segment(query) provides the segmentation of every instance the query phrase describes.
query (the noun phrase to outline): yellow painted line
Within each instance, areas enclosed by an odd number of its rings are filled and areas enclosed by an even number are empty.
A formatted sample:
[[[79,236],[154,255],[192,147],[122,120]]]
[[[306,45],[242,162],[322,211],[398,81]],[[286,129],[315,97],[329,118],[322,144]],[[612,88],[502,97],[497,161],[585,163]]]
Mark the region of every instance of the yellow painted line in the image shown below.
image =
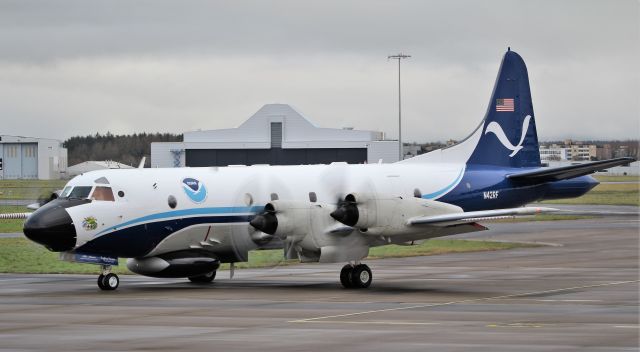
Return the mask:
[[[524,322],[515,322],[513,323],[498,323],[490,324],[486,325],[486,327],[497,328],[540,328],[553,325],[555,324],[546,323]]]
[[[305,323],[320,323],[343,324],[356,324],[389,325],[442,325],[442,323],[428,322],[414,322],[392,321],[352,321],[330,320],[324,320],[320,321],[316,320],[310,321],[305,321]],[[297,320],[293,322],[298,322]]]
[[[291,323],[304,323],[335,318],[339,318],[364,315],[368,314],[415,309],[453,305],[458,304],[478,302],[528,296],[552,293],[556,293],[580,289],[602,287],[640,282],[640,280],[633,280],[631,281],[622,281],[580,286],[538,291],[516,294],[471,299],[456,301],[408,306],[375,310],[350,313],[315,317],[289,321]]]
[[[602,302],[602,300],[585,300],[575,299],[557,300],[550,299],[548,300],[537,300],[535,301],[542,302],[567,302],[571,303],[590,302]]]

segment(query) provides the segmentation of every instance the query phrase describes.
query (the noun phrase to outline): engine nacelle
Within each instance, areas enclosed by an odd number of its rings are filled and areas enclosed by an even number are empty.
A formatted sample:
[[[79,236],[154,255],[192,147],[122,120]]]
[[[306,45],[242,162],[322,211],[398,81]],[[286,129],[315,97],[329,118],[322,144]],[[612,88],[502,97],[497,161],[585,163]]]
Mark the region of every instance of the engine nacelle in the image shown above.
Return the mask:
[[[310,216],[310,207],[309,203],[292,201],[275,200],[265,205],[264,212],[258,215],[250,221],[250,225],[258,230],[270,235],[274,235],[283,239],[293,235],[307,234],[309,232]]]
[[[209,273],[218,269],[220,263],[218,259],[211,257],[199,252],[184,251],[162,254],[158,256],[141,258],[131,258],[127,260],[127,268],[131,271],[138,274],[147,276],[165,278],[176,278],[197,276]]]
[[[420,216],[428,216],[459,212],[463,210],[459,207],[441,202],[412,197],[407,198],[362,193],[351,193],[346,196],[343,201],[339,203],[338,208],[330,215],[336,220],[346,225],[363,230],[374,230],[371,234],[381,234],[385,231],[389,234],[399,234],[410,231],[407,222],[410,218]],[[382,232],[381,229],[390,229]]]

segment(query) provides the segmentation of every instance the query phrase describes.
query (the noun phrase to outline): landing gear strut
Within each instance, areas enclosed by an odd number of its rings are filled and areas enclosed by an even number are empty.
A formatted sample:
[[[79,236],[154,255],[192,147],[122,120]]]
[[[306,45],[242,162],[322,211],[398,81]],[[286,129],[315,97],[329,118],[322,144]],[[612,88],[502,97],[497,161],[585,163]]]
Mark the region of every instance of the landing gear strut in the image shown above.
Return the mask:
[[[102,271],[97,280],[98,287],[102,290],[108,291],[117,289],[119,285],[119,277],[115,274],[111,272],[111,265],[102,265],[101,267]]]
[[[355,265],[347,264],[342,269],[340,275],[340,281],[344,288],[365,288],[369,287],[372,281],[372,273],[370,269],[367,265],[363,264],[359,264]]]

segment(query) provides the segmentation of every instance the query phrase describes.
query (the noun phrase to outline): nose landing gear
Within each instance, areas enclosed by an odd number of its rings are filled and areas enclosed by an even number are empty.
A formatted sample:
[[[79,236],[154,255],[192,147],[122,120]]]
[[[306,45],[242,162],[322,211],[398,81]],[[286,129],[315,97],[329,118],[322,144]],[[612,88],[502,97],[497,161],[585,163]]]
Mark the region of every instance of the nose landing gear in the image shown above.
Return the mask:
[[[115,274],[110,272],[112,267],[109,265],[102,265],[102,274],[99,275],[97,282],[98,287],[102,290],[108,291],[117,289],[119,285],[119,277]]]
[[[354,265],[350,264],[346,264],[342,269],[340,275],[340,281],[344,288],[352,288],[356,289],[361,288],[365,288],[369,287],[372,281],[372,273],[370,269],[367,265],[363,264],[358,264]]]

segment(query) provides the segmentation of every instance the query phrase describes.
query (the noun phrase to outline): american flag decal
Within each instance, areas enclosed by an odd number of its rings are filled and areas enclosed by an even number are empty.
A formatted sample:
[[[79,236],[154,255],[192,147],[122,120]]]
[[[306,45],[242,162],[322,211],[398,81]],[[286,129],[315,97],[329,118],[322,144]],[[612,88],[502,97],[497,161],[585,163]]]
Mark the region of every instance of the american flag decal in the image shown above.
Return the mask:
[[[513,97],[508,99],[497,99],[496,102],[496,111],[501,112],[513,112],[514,110],[514,101]]]

